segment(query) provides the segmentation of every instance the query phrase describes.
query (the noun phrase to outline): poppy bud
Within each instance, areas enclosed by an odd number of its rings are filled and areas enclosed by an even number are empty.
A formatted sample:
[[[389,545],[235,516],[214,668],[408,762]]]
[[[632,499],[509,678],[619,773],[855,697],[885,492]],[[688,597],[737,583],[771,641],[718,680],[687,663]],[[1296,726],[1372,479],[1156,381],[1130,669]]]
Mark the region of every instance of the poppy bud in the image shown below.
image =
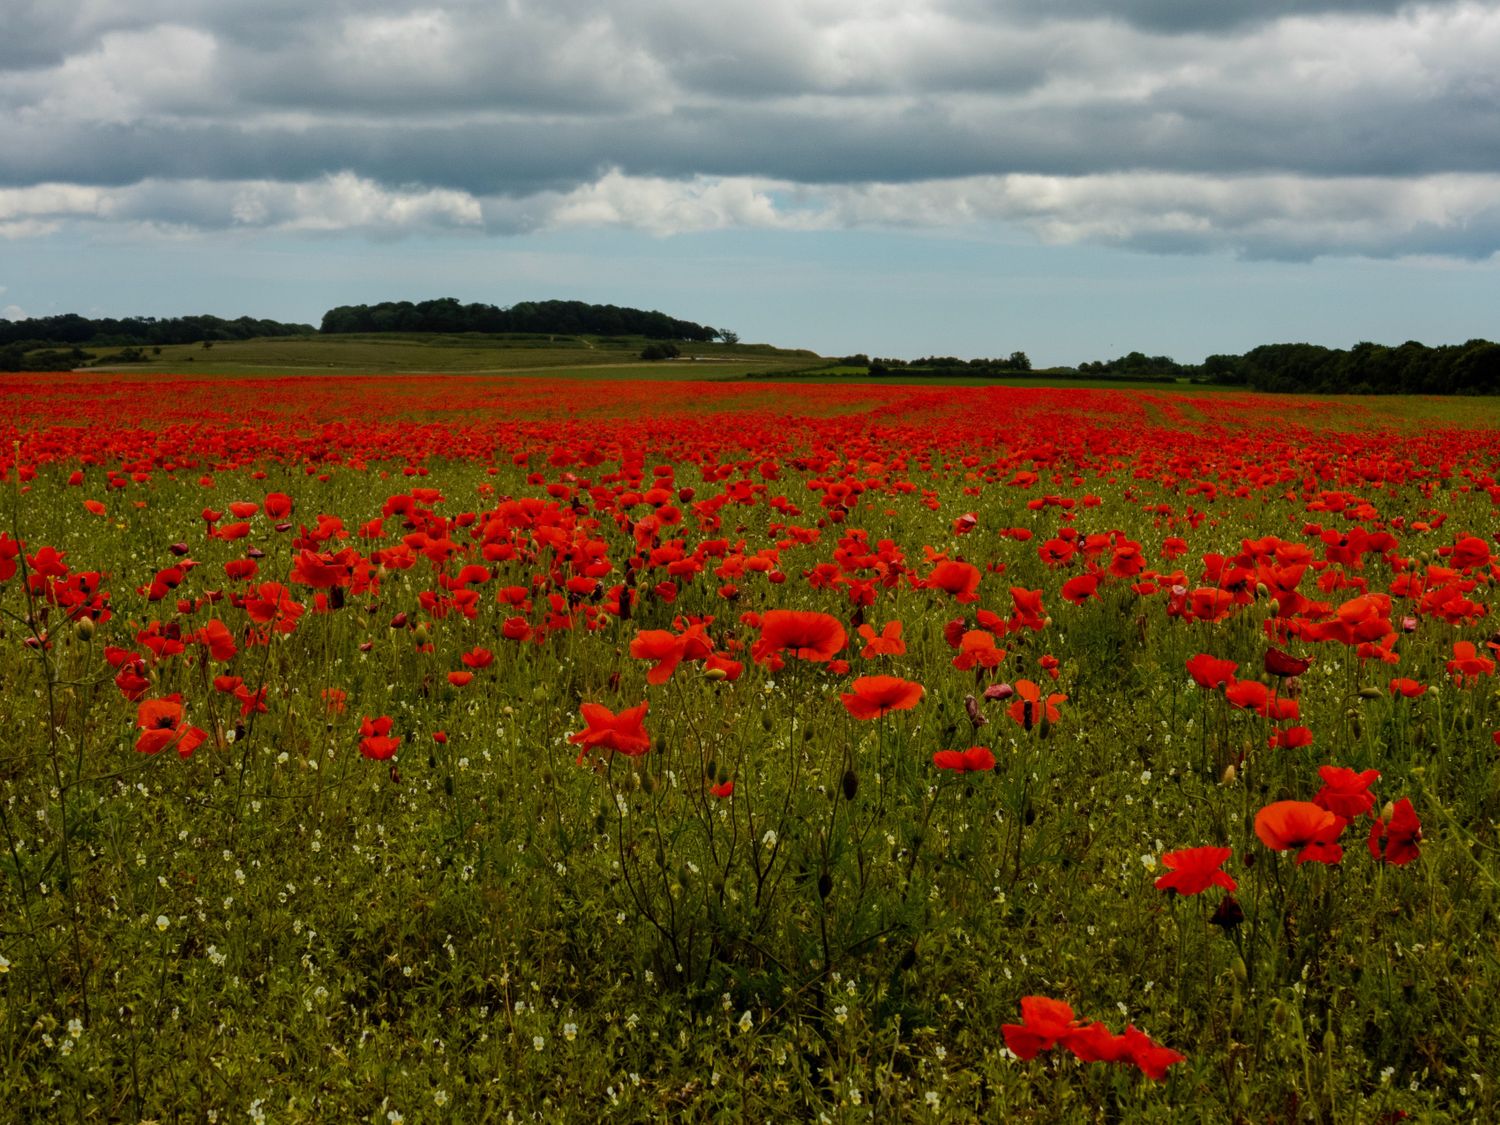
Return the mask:
[[[1231,971],[1235,979],[1241,983],[1246,982],[1248,977],[1247,966],[1243,957],[1237,954],[1231,964]],[[1231,896],[1226,896],[1226,900],[1233,901]]]
[[[652,774],[648,774],[643,781],[643,788],[648,795],[653,795],[659,790],[659,782],[656,776]]]
[[[986,724],[988,720],[981,711],[975,697],[971,694],[965,697],[964,705],[972,725],[977,728]]]
[[[820,874],[817,884],[817,889],[820,900],[826,900],[832,888],[832,880],[830,875],[826,870]]]
[[[180,557],[186,556],[189,552],[190,548],[188,544],[183,542],[178,542],[170,545],[168,549],[173,555]]]
[[[1375,700],[1383,698],[1383,693],[1380,687],[1372,685],[1360,688],[1358,694],[1361,699],[1368,700]]]
[[[95,625],[93,619],[89,617],[82,617],[75,624],[74,631],[78,640],[86,642],[91,641],[95,634]]]
[[[983,693],[985,700],[998,701],[1004,701],[1010,699],[1014,694],[1014,688],[1008,682],[989,685]]]
[[[852,768],[845,771],[842,780],[842,788],[845,799],[851,801],[855,798],[858,788],[858,776]]]
[[[704,770],[704,776],[709,779],[715,778],[718,772],[718,766],[715,760],[711,759],[706,763]]]
[[[1226,786],[1234,784],[1237,778],[1237,770],[1235,764],[1232,762],[1226,765],[1221,775],[1220,784]]]
[[[712,681],[721,681],[727,678],[727,673],[723,668],[716,667],[704,670],[704,677]]]
[[[427,622],[423,622],[418,624],[414,630],[414,634],[415,638],[418,643],[425,643],[431,639],[431,630]]]
[[[1393,801],[1387,801],[1382,810],[1380,819],[1388,823],[1394,816],[1395,807]]]
[[[1039,736],[1043,739],[1048,739],[1052,728],[1052,724],[1044,714],[1039,723]]]
[[[1325,1056],[1331,1056],[1336,1049],[1336,1038],[1332,1028],[1328,1028],[1325,1032],[1323,1039],[1323,1052]]]

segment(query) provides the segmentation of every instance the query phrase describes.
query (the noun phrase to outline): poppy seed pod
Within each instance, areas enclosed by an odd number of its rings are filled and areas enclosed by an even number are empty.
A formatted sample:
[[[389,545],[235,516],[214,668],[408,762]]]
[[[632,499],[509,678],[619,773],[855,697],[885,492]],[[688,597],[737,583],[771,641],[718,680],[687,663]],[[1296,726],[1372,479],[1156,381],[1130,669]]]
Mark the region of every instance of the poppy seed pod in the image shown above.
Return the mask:
[[[842,788],[845,799],[851,801],[855,798],[858,790],[858,776],[852,768],[845,771],[842,780]]]

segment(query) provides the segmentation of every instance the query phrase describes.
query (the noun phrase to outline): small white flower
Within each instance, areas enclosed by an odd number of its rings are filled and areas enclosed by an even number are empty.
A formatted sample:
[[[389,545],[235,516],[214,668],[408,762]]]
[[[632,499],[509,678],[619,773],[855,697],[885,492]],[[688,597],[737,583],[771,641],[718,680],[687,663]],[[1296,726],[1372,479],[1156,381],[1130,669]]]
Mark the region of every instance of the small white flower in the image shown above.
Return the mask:
[[[164,932],[170,927],[170,921],[166,915],[159,915],[155,921],[155,925],[159,932]]]
[[[10,970],[11,963],[7,958],[0,954],[0,976],[6,973]]]
[[[778,837],[774,829],[767,829],[761,840],[762,845],[769,847],[773,846],[777,843]]]
[[[577,1038],[578,1028],[575,1023],[566,1023],[563,1028],[563,1036],[568,1042],[572,1042]]]
[[[940,1095],[935,1091],[928,1090],[924,1095],[926,1104],[935,1112],[939,1109],[940,1103]]]
[[[433,1097],[434,1104],[441,1108],[448,1103],[449,1096],[446,1090],[440,1088],[434,1092]]]
[[[741,1033],[749,1032],[753,1026],[753,1019],[750,1011],[746,1010],[741,1016],[737,1023],[738,1028]]]
[[[69,1020],[67,1024],[67,1030],[69,1035],[75,1039],[80,1038],[84,1030],[84,1026],[81,1020],[75,1017]]]
[[[538,1035],[533,1038],[533,1046],[535,1050],[539,1052],[543,1050],[545,1046],[545,1037]]]

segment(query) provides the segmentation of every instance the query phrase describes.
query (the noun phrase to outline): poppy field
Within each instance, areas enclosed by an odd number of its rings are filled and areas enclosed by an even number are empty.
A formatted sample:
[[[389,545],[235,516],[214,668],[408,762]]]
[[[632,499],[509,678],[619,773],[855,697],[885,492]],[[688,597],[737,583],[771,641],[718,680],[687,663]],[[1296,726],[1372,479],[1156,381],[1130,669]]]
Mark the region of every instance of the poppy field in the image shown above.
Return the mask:
[[[0,375],[0,987],[3,1101],[20,1119],[208,1121],[753,1120],[1307,1121],[1496,1120],[1494,1028],[1500,1023],[1500,633],[1490,607],[1500,573],[1500,430],[1491,405],[1037,388],[553,380],[472,376],[236,379]]]

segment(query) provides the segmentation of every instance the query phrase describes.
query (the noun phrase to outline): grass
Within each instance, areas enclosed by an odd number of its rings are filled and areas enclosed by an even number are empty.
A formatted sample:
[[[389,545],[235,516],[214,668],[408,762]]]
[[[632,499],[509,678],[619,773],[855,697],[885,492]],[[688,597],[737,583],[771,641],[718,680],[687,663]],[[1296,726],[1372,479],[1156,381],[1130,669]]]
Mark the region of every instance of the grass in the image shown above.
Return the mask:
[[[518,372],[575,373],[593,368],[629,370],[631,378],[696,378],[738,375],[805,365],[813,355],[758,345],[682,344],[683,359],[647,363],[638,359],[646,340],[631,338],[383,334],[292,337],[216,342],[208,350],[198,344],[163,346],[159,355],[148,349],[144,364],[105,364],[111,370],[214,375],[337,373],[439,373],[472,374]],[[119,353],[117,348],[84,349],[97,360]]]
[[[1372,429],[1366,403],[1042,389],[701,384],[685,395],[628,383],[413,379],[172,382],[172,416],[120,379],[7,381],[25,424],[4,481],[0,604],[0,1097],[17,1120],[702,1120],[1339,1121],[1496,1119],[1489,1039],[1500,1010],[1500,780],[1493,747],[1500,711],[1493,674],[1452,675],[1456,641],[1485,645],[1490,623],[1452,598],[1490,599],[1496,569],[1469,564],[1466,592],[1435,600],[1459,537],[1491,528],[1500,439],[1482,424]],[[1412,864],[1380,864],[1367,852],[1371,813],[1351,816],[1340,864],[1301,863],[1262,844],[1255,818],[1272,801],[1312,799],[1329,764],[1380,770],[1375,806],[1409,796],[1425,835]],[[1288,585],[1329,607],[1389,592],[1398,666],[1335,640],[1276,639],[1315,663],[1292,684],[1262,672],[1281,602],[1255,584]],[[1029,995],[1060,999],[1117,1035],[1130,1023],[1185,1057],[1156,1082],[1129,1064],[1081,1061],[1059,1046],[1022,1061],[1004,1033]],[[1294,695],[1312,747],[1271,747],[1278,722],[1191,681],[1186,661],[1200,652],[1232,660],[1239,678]],[[1215,925],[1227,891],[1173,896],[1154,886],[1169,852],[1224,845],[1244,922]],[[830,661],[754,651],[775,608],[827,615],[845,637]],[[190,756],[139,753],[141,710],[125,689],[180,703],[203,739]],[[644,702],[645,744],[579,750],[593,704],[621,714]],[[923,686],[912,707],[860,720],[842,700],[877,673]],[[1025,681],[1066,698],[1046,721],[984,691]],[[1220,620],[1183,616],[1182,586],[1245,593]],[[993,668],[954,666],[961,631],[989,635],[1006,654]],[[937,769],[934,752],[988,747],[997,768],[963,775]],[[932,552],[974,565],[977,600],[938,582]],[[905,652],[865,657],[858,626],[894,623]],[[1062,584],[1085,573],[1084,550],[1096,551],[1100,596],[1073,605]],[[1071,528],[1081,537],[1072,562],[1048,566],[1037,548]],[[644,632],[684,659],[664,676],[634,643]],[[1396,546],[1342,556],[1355,526],[1392,535]],[[1213,555],[1245,556],[1250,578],[1204,577]],[[400,741],[392,758],[367,756],[380,718]],[[1293,544],[1325,565],[1281,573]],[[331,585],[301,552],[351,569]],[[234,644],[216,651],[201,632],[217,619]],[[1044,610],[1027,615],[1012,590],[1039,591]],[[1422,694],[1393,695],[1391,677],[1414,677]],[[236,538],[231,502],[256,503]],[[1426,404],[1387,404],[1404,425]]]

